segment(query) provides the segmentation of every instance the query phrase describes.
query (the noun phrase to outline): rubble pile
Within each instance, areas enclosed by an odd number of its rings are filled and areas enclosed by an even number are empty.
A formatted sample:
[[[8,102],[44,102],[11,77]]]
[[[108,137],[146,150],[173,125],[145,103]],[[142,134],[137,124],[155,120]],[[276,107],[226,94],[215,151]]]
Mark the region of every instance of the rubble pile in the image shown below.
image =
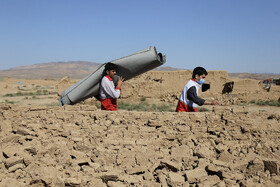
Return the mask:
[[[34,106],[27,107],[23,106],[0,104],[0,186],[102,186],[117,187],[126,186],[218,186],[275,186],[280,185],[279,167],[280,161],[280,117],[279,113],[257,112],[249,112],[242,106],[229,107],[221,109],[215,108],[210,112],[186,113],[164,112],[133,112],[125,111],[109,112],[100,111],[94,106],[87,105],[58,107]]]

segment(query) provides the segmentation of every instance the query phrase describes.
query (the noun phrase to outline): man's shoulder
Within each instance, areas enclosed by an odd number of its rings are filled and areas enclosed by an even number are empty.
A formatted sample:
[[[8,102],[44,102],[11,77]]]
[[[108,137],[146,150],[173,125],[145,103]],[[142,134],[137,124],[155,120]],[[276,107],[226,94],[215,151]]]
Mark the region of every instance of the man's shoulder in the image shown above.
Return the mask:
[[[102,76],[101,83],[107,84],[105,83],[110,83],[111,82],[105,75],[103,78]]]
[[[188,87],[196,85],[194,84],[196,83],[192,80],[190,80],[186,83],[185,87]]]

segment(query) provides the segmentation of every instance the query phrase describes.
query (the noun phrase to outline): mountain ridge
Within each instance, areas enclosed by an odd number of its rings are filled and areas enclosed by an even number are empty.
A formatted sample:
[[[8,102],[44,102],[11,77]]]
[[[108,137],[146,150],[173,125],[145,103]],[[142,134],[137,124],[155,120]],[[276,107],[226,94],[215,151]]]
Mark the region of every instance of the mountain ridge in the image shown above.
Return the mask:
[[[0,70],[0,76],[1,78],[5,77],[9,77],[23,79],[60,79],[66,76],[68,76],[73,79],[81,79],[93,72],[103,64],[101,63],[92,62],[86,61],[60,61],[56,62],[49,62],[24,66],[20,66],[12,68],[5,70]],[[261,74],[257,73],[248,73],[228,73],[229,77],[233,77],[253,79],[261,80],[268,79],[280,79],[280,74],[276,74],[264,73]],[[152,70],[155,71],[173,71],[184,70],[168,66],[160,66]]]

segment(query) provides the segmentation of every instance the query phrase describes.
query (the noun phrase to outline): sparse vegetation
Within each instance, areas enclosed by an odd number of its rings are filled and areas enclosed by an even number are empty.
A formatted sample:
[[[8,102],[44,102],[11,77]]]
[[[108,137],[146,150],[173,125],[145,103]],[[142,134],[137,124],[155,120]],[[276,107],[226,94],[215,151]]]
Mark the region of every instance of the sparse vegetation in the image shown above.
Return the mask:
[[[146,102],[141,100],[141,102],[137,103],[129,103],[121,101],[122,102],[118,102],[117,108],[119,109],[131,111],[146,111],[167,112],[175,112],[175,107],[174,105],[166,104],[150,104]],[[209,112],[210,110],[206,108],[202,107],[200,107],[199,109],[198,107],[198,112]],[[98,108],[101,108],[101,106],[100,102],[99,102],[94,105]]]
[[[14,104],[16,102],[13,101],[5,100],[5,103],[10,104]]]
[[[146,99],[147,98],[143,97],[141,99],[142,102],[146,101]]]
[[[261,100],[255,101],[257,100],[252,100],[248,103],[253,104],[254,104],[262,106],[275,106],[280,107],[280,102],[273,100],[269,100],[265,101]]]
[[[163,104],[158,105],[154,104],[152,104],[152,107],[153,111],[163,111],[174,112],[175,111],[175,107],[171,105]]]
[[[161,104],[158,105],[154,104],[150,104],[144,101],[142,101],[138,103],[129,103],[121,101],[122,102],[118,102],[117,108],[119,109],[131,111],[154,111],[163,112],[161,111],[174,112],[175,110],[175,109],[173,105]],[[101,108],[101,106],[100,102],[99,102],[94,105],[98,108]]]
[[[120,102],[118,104],[118,109],[121,109],[131,111],[157,111],[161,112],[164,111],[173,112],[174,110],[174,106],[170,105],[162,104],[159,105],[153,104],[152,105],[146,102],[142,101],[143,102],[132,104],[134,103],[130,103]]]
[[[209,112],[210,110],[206,108],[202,107],[199,107],[198,110],[198,112]]]
[[[6,94],[2,97],[8,97],[23,96],[31,96],[38,95],[36,96],[43,95],[49,95],[49,91],[47,90],[38,90],[35,92],[23,92],[19,91],[16,93],[15,94],[11,93]],[[57,92],[52,92],[52,94],[57,94]]]
[[[10,93],[6,94],[5,93],[4,97],[14,97],[14,94]]]
[[[98,102],[94,105],[98,108],[101,108],[101,104],[102,103]]]
[[[256,102],[256,100],[252,100],[248,103],[253,104],[257,103]]]

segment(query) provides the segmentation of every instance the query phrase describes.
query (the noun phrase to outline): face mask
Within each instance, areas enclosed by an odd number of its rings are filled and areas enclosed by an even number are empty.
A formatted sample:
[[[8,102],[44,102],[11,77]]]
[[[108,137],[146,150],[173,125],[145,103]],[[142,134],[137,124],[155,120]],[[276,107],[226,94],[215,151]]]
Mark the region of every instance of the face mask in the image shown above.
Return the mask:
[[[196,82],[201,85],[202,84],[206,81],[203,79],[199,79],[201,80]]]

